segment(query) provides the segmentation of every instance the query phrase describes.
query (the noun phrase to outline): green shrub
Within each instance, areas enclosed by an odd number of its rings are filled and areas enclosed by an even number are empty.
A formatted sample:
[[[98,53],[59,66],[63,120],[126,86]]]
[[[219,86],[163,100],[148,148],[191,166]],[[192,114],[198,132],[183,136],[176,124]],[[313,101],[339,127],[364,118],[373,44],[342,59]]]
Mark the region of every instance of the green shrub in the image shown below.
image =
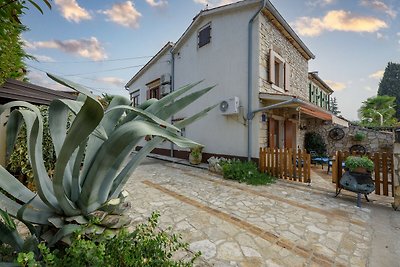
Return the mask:
[[[155,266],[193,266],[194,261],[201,255],[198,253],[189,255],[187,243],[183,243],[180,236],[165,231],[159,230],[158,223],[159,213],[153,213],[147,223],[138,225],[133,232],[130,233],[125,230],[121,230],[117,235],[111,238],[106,234],[96,236],[79,231],[74,233],[71,245],[65,249],[52,251],[43,243],[38,246],[42,254],[42,259],[39,261],[35,260],[33,253],[22,253],[18,254],[18,264],[21,266],[55,266],[59,267],[102,266],[106,267],[131,266]],[[183,259],[174,259],[174,254],[179,251],[186,252]]]
[[[27,136],[26,129],[25,125],[22,125],[16,141],[14,150],[8,158],[7,165],[7,170],[15,176],[25,185],[31,190],[35,190],[34,181],[34,177],[33,170],[29,161],[28,149],[27,144]],[[43,118],[43,149],[46,153],[43,154],[44,163],[50,177],[52,177],[55,168],[56,158],[52,141],[49,129],[48,118],[48,106],[38,106],[38,107]]]
[[[345,161],[346,168],[348,168],[351,172],[360,167],[363,168],[365,168],[367,171],[372,172],[374,169],[374,164],[372,160],[365,156],[361,157],[353,156],[349,156]]]
[[[360,141],[364,140],[366,136],[365,135],[364,133],[358,132],[354,135],[354,140],[356,141]]]
[[[310,153],[310,151],[314,151],[320,156],[321,156],[325,155],[326,151],[326,145],[324,140],[320,134],[315,132],[307,132],[305,135],[304,146],[308,153]]]
[[[243,161],[243,162],[237,159],[222,161],[219,163],[222,167],[222,171],[224,179],[236,180],[241,183],[243,182],[247,184],[254,185],[263,185],[272,183],[274,180],[274,178],[267,175],[259,172],[257,167],[254,162]]]

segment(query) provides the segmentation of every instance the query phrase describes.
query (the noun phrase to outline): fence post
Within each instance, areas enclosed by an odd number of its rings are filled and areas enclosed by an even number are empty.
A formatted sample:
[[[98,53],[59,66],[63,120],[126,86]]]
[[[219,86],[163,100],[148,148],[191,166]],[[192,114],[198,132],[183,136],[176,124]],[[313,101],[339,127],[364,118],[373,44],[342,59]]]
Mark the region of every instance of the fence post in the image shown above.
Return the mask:
[[[394,201],[392,205],[395,210],[400,210],[400,140],[396,140],[396,142],[394,145],[394,175],[392,183],[392,186],[394,186]]]

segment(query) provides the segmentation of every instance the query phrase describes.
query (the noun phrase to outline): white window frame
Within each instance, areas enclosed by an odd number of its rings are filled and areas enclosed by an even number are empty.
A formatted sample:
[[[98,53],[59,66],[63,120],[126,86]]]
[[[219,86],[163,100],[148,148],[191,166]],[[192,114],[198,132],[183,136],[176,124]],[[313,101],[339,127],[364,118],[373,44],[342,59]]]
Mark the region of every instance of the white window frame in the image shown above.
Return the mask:
[[[290,81],[290,66],[285,60],[285,59],[276,52],[274,50],[270,49],[269,56],[269,75],[268,75],[272,88],[278,91],[285,92],[285,91],[289,91]],[[279,79],[280,80],[276,81],[275,63],[277,62],[279,65]]]

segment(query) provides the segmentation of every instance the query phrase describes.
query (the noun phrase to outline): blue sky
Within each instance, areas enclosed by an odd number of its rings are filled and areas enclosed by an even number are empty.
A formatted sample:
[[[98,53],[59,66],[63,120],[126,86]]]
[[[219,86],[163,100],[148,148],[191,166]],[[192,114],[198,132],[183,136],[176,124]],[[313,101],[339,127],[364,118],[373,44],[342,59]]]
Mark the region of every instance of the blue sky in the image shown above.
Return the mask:
[[[225,0],[143,0],[124,1],[98,0],[94,1],[72,0],[53,0],[53,7],[51,11],[44,8],[44,16],[33,8],[26,12],[23,21],[31,30],[22,35],[28,52],[36,57],[40,62],[28,61],[31,82],[54,87],[53,82],[44,76],[43,71],[61,75],[91,88],[98,93],[120,94],[128,96],[123,86],[166,42],[177,40],[190,23],[193,17],[208,3],[210,7],[226,4],[235,1]],[[357,110],[366,98],[376,95],[378,85],[384,69],[389,61],[400,62],[400,0],[395,0],[270,0],[316,56],[309,64],[309,71],[319,71],[319,75],[333,88],[343,115],[352,120],[357,119]]]

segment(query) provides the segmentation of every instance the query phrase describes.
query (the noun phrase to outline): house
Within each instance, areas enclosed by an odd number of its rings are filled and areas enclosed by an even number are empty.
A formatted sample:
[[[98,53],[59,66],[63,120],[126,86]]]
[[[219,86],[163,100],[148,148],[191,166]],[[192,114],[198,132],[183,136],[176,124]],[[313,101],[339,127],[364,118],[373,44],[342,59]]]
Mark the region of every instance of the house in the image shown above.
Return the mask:
[[[308,61],[315,57],[290,26],[269,1],[246,0],[210,9],[206,9],[197,14],[189,26],[176,43],[169,42],[140,70],[132,78],[126,85],[135,106],[151,98],[160,98],[172,91],[189,83],[203,80],[201,87],[216,85],[215,89],[172,118],[172,122],[186,118],[214,103],[220,103],[220,107],[211,111],[208,116],[183,130],[184,135],[205,145],[203,156],[206,159],[212,155],[244,158],[258,158],[259,147],[302,148],[303,144],[301,126],[316,122],[332,121],[333,114],[329,111],[329,96],[333,91],[320,79],[317,73],[308,73]],[[165,143],[154,152],[177,157],[187,157],[187,152],[171,145]]]

